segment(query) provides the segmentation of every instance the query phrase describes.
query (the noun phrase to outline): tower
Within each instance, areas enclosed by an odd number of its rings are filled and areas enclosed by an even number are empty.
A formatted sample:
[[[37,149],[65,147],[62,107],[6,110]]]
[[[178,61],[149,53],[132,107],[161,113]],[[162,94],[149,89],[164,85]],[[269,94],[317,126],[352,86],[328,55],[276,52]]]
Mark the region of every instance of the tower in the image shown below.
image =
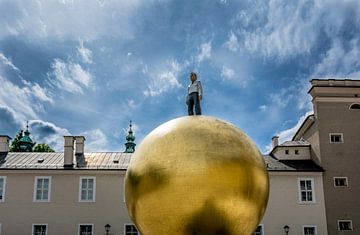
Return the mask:
[[[132,121],[130,120],[128,135],[126,136],[126,140],[127,142],[125,144],[126,150],[125,148],[125,153],[132,153],[136,150],[135,149],[136,144],[134,143],[135,139],[135,137],[132,130]]]
[[[340,80],[328,79],[323,80],[315,79],[311,81],[312,86],[308,93],[312,96],[312,101],[314,109],[314,115],[309,115],[292,140],[299,140],[303,138],[308,141],[311,145],[312,158],[322,166],[325,170],[323,177],[328,234],[332,235],[339,234],[344,231],[348,234],[359,234],[360,228],[360,203],[358,199],[360,196],[360,170],[359,172],[360,160],[359,156],[360,150],[360,80],[356,80],[344,79]]]
[[[20,138],[19,142],[20,148],[22,152],[32,152],[35,144],[30,137],[30,133],[28,129],[29,127],[27,122],[26,129],[24,132],[24,135]]]

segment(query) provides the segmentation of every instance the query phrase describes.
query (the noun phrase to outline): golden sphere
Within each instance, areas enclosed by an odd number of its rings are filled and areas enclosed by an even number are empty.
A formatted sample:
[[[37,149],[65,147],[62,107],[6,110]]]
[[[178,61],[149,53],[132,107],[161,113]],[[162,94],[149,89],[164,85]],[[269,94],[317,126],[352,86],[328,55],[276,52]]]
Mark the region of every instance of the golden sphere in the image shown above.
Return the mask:
[[[125,191],[126,203],[129,214],[142,235],[249,235],[255,230],[265,211],[268,199],[269,183],[267,170],[262,156],[254,143],[237,127],[227,122],[212,117],[202,116],[191,116],[174,119],[161,125],[147,135],[133,155],[125,177]]]

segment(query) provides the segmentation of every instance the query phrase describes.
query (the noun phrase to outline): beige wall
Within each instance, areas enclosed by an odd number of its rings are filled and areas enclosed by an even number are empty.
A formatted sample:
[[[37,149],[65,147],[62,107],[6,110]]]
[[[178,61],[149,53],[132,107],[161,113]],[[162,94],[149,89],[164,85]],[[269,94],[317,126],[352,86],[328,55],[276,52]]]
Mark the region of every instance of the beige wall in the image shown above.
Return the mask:
[[[16,235],[31,234],[32,223],[43,223],[48,224],[48,235],[77,234],[78,223],[94,223],[95,234],[104,234],[104,225],[108,223],[111,225],[111,232],[115,234],[123,234],[124,224],[131,223],[128,217],[123,194],[123,187],[124,171],[91,171],[86,170],[30,171],[10,170],[12,171],[0,171],[0,176],[7,176],[5,202],[0,204],[0,224],[2,224],[2,234],[12,234]],[[290,225],[291,234],[301,234],[302,225],[317,225],[318,235],[326,235],[326,225],[321,173],[288,173],[270,172],[270,196],[267,210],[263,222],[265,235],[273,235],[281,234],[284,224]],[[51,197],[50,202],[33,202],[35,176],[51,176]],[[96,176],[96,202],[79,202],[79,184],[81,176]],[[299,204],[298,178],[314,178],[316,203],[312,204]]]
[[[327,213],[329,235],[340,234],[337,227],[337,221],[351,219],[353,224],[353,231],[347,231],[346,234],[360,234],[360,172],[359,168],[360,164],[360,114],[359,110],[349,110],[349,106],[355,101],[347,102],[346,98],[329,99],[325,99],[315,102],[318,115],[318,122],[321,160],[321,165],[325,168],[324,179],[324,191],[326,196],[325,200]],[[348,177],[349,187],[339,188],[334,188],[334,177]],[[344,143],[330,143],[329,138],[329,133],[343,133]],[[360,104],[360,98],[351,98],[357,100]]]
[[[302,137],[310,143],[311,143],[311,148],[310,152],[312,160],[314,160],[317,164],[321,165],[320,145],[319,142],[319,134],[317,121],[315,121],[307,130]]]
[[[273,153],[274,157],[275,157],[280,160],[305,160],[310,159],[310,147],[306,146],[307,147],[299,146],[280,146],[276,148],[276,149]],[[285,150],[289,150],[289,154],[285,154]],[[295,151],[296,150],[298,150],[298,154],[296,156]]]
[[[105,171],[83,170],[56,170],[48,171],[44,170],[34,171],[29,170],[23,171],[17,170],[5,171],[1,170],[0,176],[7,176],[5,202],[0,203],[0,224],[2,224],[2,235],[12,234],[17,235],[31,234],[32,226],[33,223],[43,223],[48,224],[48,234],[52,235],[77,234],[78,226],[79,223],[90,223],[94,224],[94,234],[104,234],[104,224],[111,224],[111,233],[118,234],[124,234],[124,223],[130,223],[127,213],[126,206],[124,202],[123,185],[125,171]],[[51,176],[51,197],[50,202],[33,202],[34,186],[34,180],[35,176]],[[92,176],[96,177],[96,202],[79,202],[79,184],[81,176]]]
[[[269,172],[270,176],[270,193],[268,206],[265,215],[261,224],[264,224],[264,235],[282,235],[284,225],[288,225],[290,229],[289,235],[293,234],[296,235],[302,235],[302,225],[315,225],[317,228],[317,235],[326,235],[327,233],[323,188],[322,179],[322,173],[311,173],[289,172]],[[315,203],[305,204],[299,202],[299,192],[298,179],[301,178],[314,178],[315,196]]]

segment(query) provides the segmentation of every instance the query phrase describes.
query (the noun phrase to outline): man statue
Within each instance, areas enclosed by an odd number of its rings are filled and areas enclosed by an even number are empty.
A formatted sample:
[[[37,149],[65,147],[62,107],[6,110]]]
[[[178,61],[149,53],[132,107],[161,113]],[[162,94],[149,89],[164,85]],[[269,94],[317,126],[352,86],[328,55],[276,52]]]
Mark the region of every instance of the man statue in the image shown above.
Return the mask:
[[[195,114],[197,115],[201,115],[201,111],[200,102],[202,99],[203,92],[201,84],[201,82],[197,80],[197,74],[193,72],[191,72],[190,77],[191,82],[188,86],[188,93],[186,102],[188,106],[188,114],[189,116],[194,115],[194,105],[195,107]]]

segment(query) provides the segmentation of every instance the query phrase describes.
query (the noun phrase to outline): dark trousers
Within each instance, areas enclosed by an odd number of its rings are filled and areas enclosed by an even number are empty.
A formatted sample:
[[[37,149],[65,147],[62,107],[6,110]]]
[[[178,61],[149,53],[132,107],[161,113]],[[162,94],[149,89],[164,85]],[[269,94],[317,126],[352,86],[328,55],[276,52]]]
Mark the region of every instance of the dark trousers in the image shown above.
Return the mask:
[[[197,115],[201,115],[201,110],[199,96],[197,92],[192,92],[194,93],[189,94],[188,105],[188,115],[194,115],[193,109],[195,105],[195,114]]]

